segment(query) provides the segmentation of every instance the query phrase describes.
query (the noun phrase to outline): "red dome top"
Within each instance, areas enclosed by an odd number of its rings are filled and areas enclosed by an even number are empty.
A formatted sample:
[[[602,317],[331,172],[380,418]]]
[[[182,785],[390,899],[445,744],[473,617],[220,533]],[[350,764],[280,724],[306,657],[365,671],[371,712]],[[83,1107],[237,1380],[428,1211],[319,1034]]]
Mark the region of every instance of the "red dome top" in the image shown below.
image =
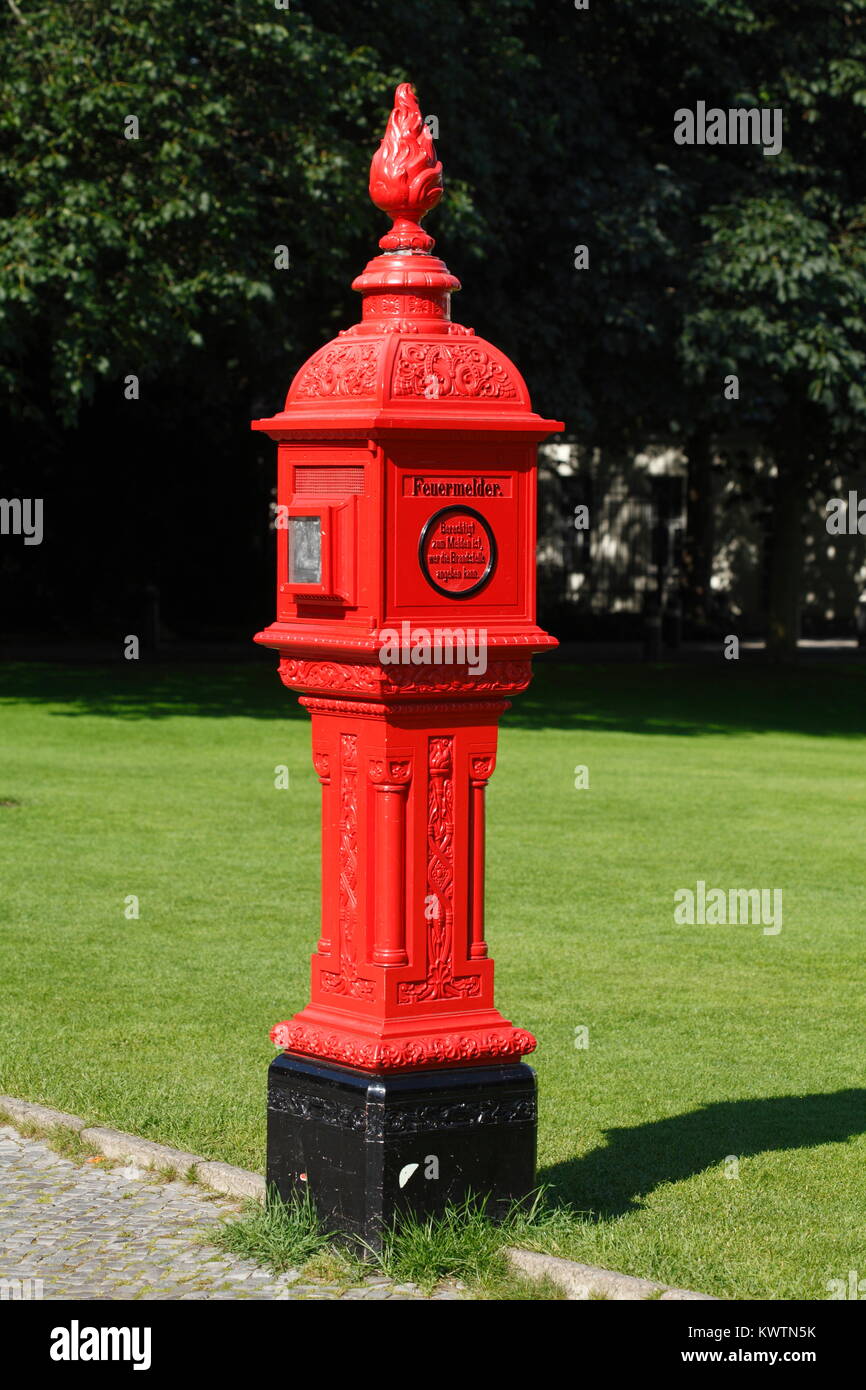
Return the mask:
[[[282,413],[253,425],[277,438],[299,433],[343,434],[358,429],[421,428],[500,429],[544,436],[563,425],[542,419],[532,411],[527,386],[512,362],[499,349],[475,335],[474,330],[450,321],[450,297],[461,285],[439,258],[430,254],[435,242],[420,226],[420,220],[442,197],[441,167],[410,84],[399,85],[386,132],[371,165],[370,197],[394,219],[391,231],[379,241],[385,252],[373,258],[352,286],[363,295],[362,320],[317,351],[295,375]]]

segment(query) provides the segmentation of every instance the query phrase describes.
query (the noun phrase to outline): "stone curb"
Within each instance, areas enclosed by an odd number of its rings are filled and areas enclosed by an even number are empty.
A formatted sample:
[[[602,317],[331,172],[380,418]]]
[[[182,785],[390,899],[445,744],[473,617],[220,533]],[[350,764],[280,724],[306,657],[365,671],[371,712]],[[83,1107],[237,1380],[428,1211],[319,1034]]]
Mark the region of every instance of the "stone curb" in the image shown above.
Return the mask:
[[[19,1121],[47,1128],[62,1127],[78,1131],[81,1138],[109,1158],[124,1160],[146,1168],[175,1169],[181,1178],[194,1168],[197,1180],[214,1191],[227,1196],[249,1198],[264,1201],[266,1190],[264,1178],[259,1175],[222,1162],[211,1160],[109,1128],[87,1126],[84,1120],[39,1104],[22,1101],[12,1097],[0,1096],[0,1109]]]
[[[127,1161],[142,1167],[160,1169],[175,1169],[180,1177],[204,1161],[198,1156],[110,1128],[88,1127],[80,1131],[81,1140],[91,1145],[108,1158]]]
[[[266,1194],[266,1186],[264,1178],[260,1175],[220,1161],[211,1161],[198,1159],[197,1164],[197,1174],[200,1181],[217,1192],[234,1196],[250,1198],[264,1202]]]
[[[46,1107],[40,1104],[26,1102],[7,1096],[0,1096],[0,1108],[16,1119],[49,1128],[58,1126],[79,1131],[85,1128],[86,1122],[78,1117]]]
[[[628,1300],[678,1301],[683,1300],[719,1301],[712,1296],[681,1289],[544,1254],[515,1247],[506,1247],[505,1253],[511,1265],[516,1271],[535,1279],[548,1278],[565,1292],[568,1300],[589,1300],[592,1296],[617,1301]]]
[[[193,1168],[199,1182],[222,1195],[264,1201],[266,1193],[264,1177],[223,1162],[211,1160],[110,1128],[90,1127],[80,1118],[42,1105],[0,1095],[0,1108],[14,1119],[46,1128],[61,1127],[78,1131],[82,1139],[109,1158],[124,1160],[146,1168],[175,1169],[181,1178]],[[568,1300],[587,1300],[593,1296],[616,1300],[686,1300],[719,1301],[708,1295],[677,1288],[540,1253],[514,1247],[506,1247],[505,1253],[513,1269],[532,1278],[548,1278],[564,1290]]]

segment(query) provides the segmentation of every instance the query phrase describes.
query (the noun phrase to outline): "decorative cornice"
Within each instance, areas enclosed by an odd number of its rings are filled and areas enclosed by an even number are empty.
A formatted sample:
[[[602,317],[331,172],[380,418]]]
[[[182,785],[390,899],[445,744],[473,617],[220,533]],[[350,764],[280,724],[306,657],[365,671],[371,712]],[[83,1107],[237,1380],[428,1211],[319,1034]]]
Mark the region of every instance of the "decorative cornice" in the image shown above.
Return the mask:
[[[538,1042],[528,1031],[507,1025],[487,1032],[445,1032],[389,1041],[362,1042],[357,1037],[289,1021],[274,1025],[269,1036],[275,1046],[286,1052],[315,1056],[360,1069],[381,1072],[517,1059],[534,1051]]]
[[[355,717],[383,718],[395,715],[416,715],[443,714],[455,719],[462,711],[473,716],[483,714],[502,715],[510,706],[510,701],[477,700],[470,697],[448,701],[393,701],[374,703],[350,699],[329,699],[311,695],[301,695],[298,703],[312,713],[329,713],[346,714]]]
[[[284,685],[302,689],[319,689],[329,692],[335,691],[365,693],[381,693],[381,668],[377,665],[366,662],[351,663],[343,662],[307,660],[282,656],[279,663],[279,676]]]
[[[495,693],[512,694],[526,689],[532,679],[531,661],[527,658],[507,661],[491,661],[484,676],[474,675],[466,665],[417,667],[392,664],[387,666],[364,659],[356,662],[316,660],[283,656],[279,663],[279,677],[287,687],[301,690],[350,695],[372,695],[383,697],[413,693],[428,696],[448,694],[467,695]]]
[[[506,1099],[480,1098],[406,1106],[369,1105],[362,1099],[354,1103],[303,1091],[293,1086],[273,1085],[268,1090],[268,1109],[274,1112],[289,1115],[298,1120],[310,1121],[362,1134],[373,1140],[392,1135],[469,1129],[494,1125],[534,1124],[538,1116],[535,1095],[510,1097]]]
[[[513,693],[525,690],[532,678],[531,660],[524,659],[511,661],[491,661],[485,674],[481,676],[474,675],[467,666],[454,665],[447,668],[448,675],[442,667],[424,668],[394,665],[381,669],[387,673],[381,687],[384,694],[414,691],[433,695],[441,693],[463,693],[468,694],[494,692]]]

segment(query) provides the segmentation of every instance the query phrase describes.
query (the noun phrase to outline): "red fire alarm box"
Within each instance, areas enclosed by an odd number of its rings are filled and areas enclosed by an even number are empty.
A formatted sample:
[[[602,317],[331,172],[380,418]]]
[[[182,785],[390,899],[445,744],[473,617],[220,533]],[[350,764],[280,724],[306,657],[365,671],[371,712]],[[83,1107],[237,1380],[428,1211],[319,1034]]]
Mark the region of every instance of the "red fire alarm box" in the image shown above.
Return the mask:
[[[485,934],[485,792],[495,766],[498,720],[531,679],[531,656],[556,644],[535,620],[536,445],[562,425],[533,412],[525,381],[502,351],[451,319],[451,294],[460,288],[418,222],[441,196],[441,169],[411,88],[403,83],[371,169],[370,196],[395,222],[354,287],[363,297],[362,319],[315,353],[295,375],[283,411],[253,425],[278,442],[278,616],[255,640],[278,651],[280,676],[311,714],[313,764],[322,789],[322,894],[320,935],[313,955],[310,1002],[270,1032],[281,1053],[269,1069],[268,1180],[282,1195],[309,1194],[326,1221],[375,1245],[399,1209],[436,1212],[475,1193],[491,1195],[490,1214],[505,1210],[535,1185],[535,1076],[521,1059],[537,1046],[531,1033],[502,1016],[493,1002],[493,972]],[[436,1181],[411,1181],[420,1157],[436,1167]]]

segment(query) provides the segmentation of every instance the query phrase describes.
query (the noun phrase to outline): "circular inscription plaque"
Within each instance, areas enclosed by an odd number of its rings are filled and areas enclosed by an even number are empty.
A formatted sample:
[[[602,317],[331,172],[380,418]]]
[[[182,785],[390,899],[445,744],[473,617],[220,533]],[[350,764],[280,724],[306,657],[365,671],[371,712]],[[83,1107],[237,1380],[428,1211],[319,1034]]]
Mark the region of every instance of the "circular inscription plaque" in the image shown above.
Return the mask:
[[[496,566],[496,543],[491,527],[480,513],[469,507],[453,506],[439,510],[429,518],[422,529],[419,545],[419,559],[422,571],[429,584],[441,595],[458,599],[467,598],[478,592],[490,578]]]

